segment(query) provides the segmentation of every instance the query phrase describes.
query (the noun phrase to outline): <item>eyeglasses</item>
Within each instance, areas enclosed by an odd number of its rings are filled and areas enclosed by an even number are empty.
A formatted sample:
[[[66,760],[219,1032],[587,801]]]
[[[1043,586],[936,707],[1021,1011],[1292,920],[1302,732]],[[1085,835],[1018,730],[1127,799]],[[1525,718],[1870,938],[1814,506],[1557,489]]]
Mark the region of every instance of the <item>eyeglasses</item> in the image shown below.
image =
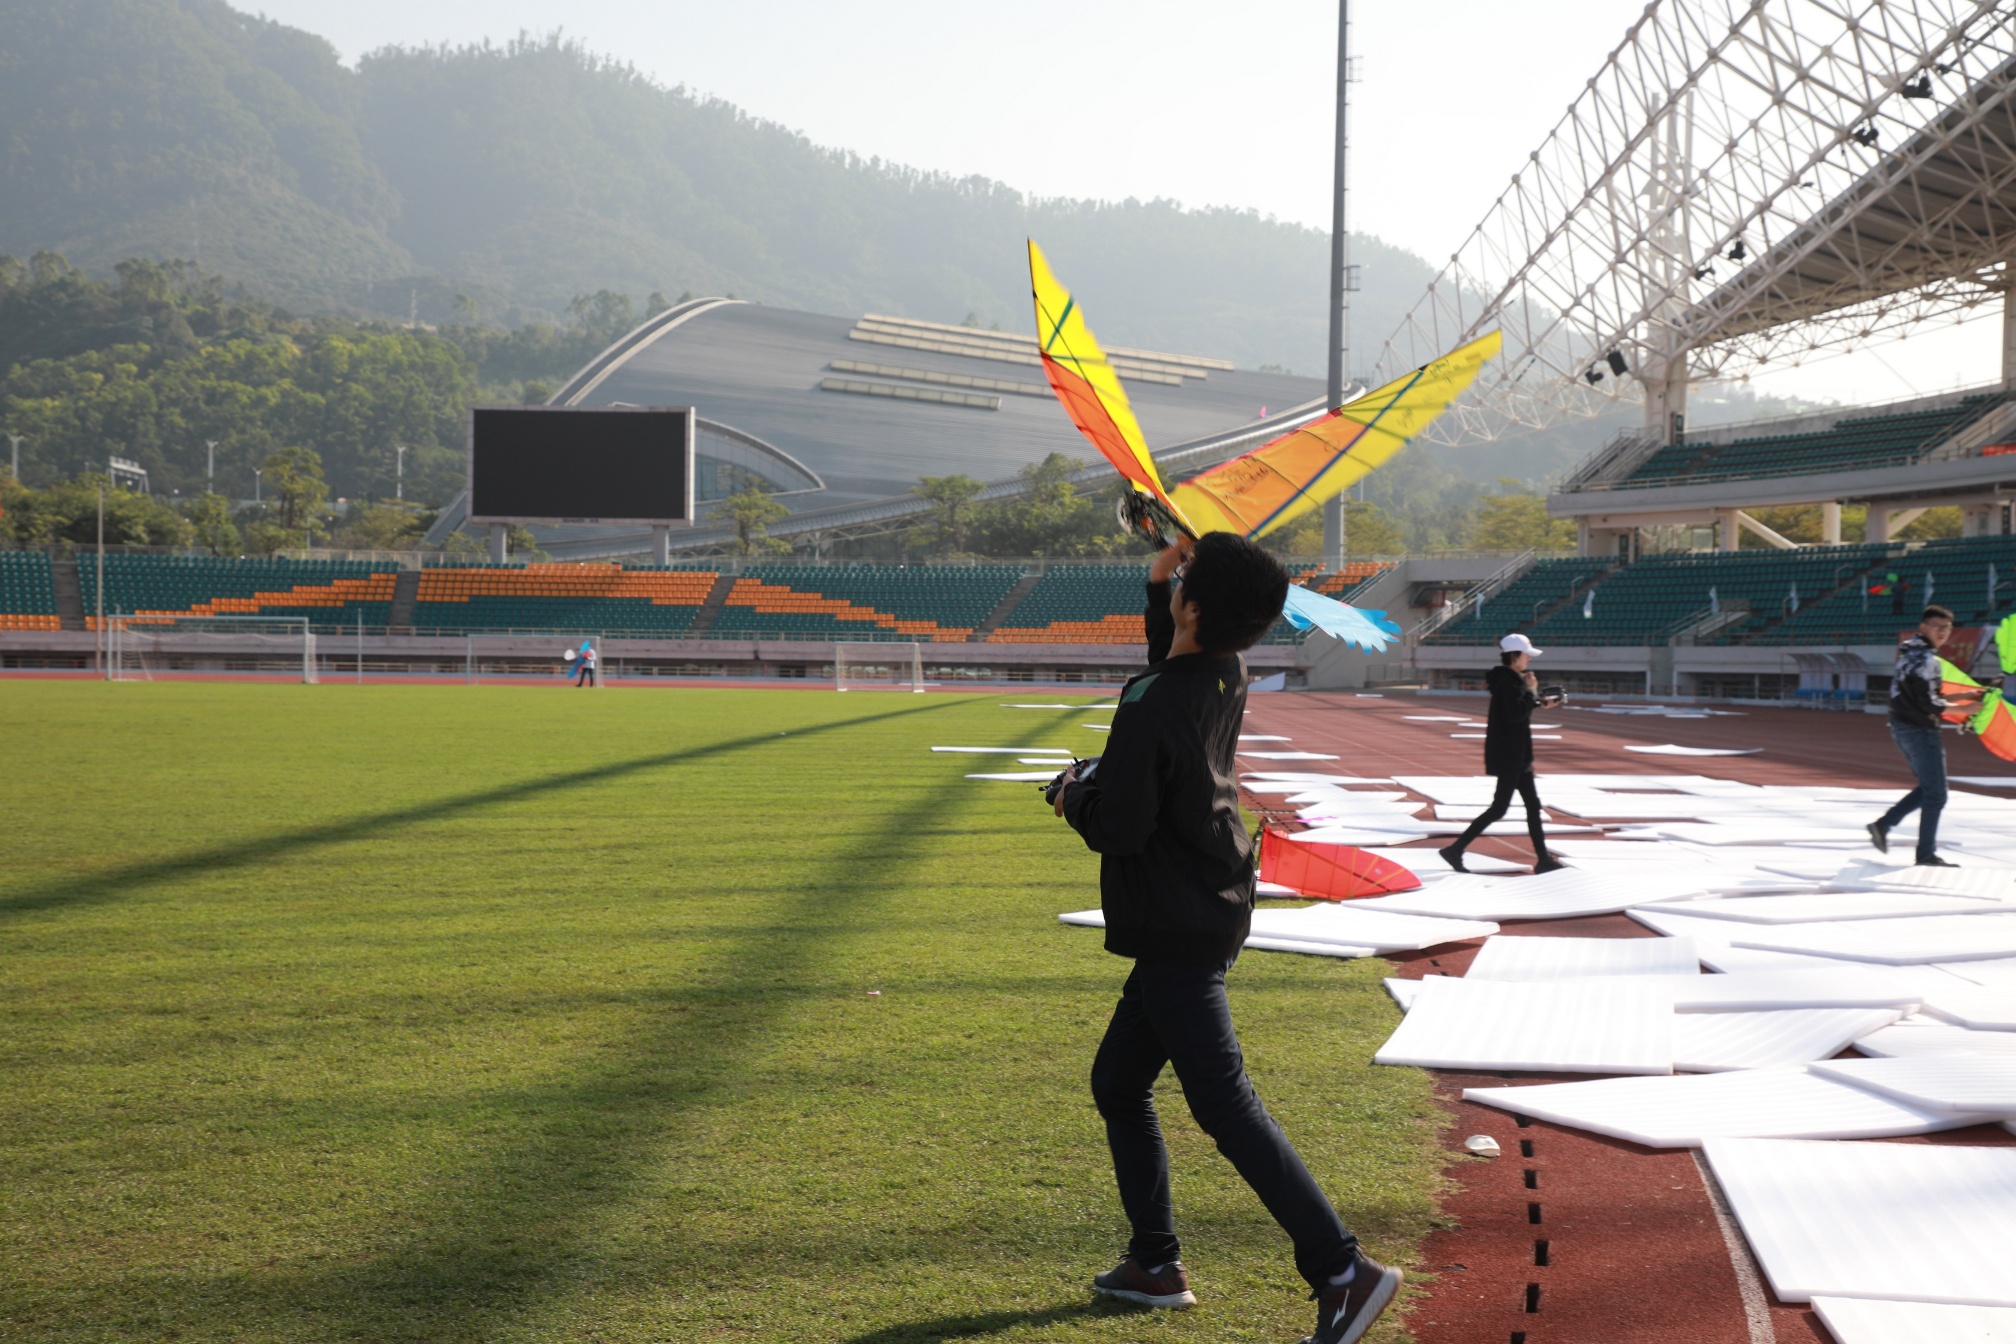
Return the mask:
[[[1172,588],[1181,587],[1189,562],[1186,560],[1178,565],[1172,572],[1171,578]]]

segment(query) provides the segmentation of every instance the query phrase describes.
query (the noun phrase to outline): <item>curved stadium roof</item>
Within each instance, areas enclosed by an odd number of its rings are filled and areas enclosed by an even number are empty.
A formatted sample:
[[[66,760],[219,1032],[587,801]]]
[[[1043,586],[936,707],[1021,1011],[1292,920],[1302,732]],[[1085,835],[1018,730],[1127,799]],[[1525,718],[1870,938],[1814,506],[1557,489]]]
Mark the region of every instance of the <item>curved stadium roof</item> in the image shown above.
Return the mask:
[[[909,492],[921,476],[963,473],[983,481],[1003,481],[1055,451],[1085,460],[1097,457],[1051,396],[1029,337],[874,316],[856,321],[720,299],[689,301],[652,318],[589,364],[551,399],[555,405],[695,406],[701,419],[699,493],[703,499],[726,494],[724,462],[765,475],[795,516],[777,531],[808,531],[887,510],[877,502],[914,499]],[[1237,370],[1229,362],[1157,352],[1112,350],[1111,354],[1152,448],[1191,447],[1232,435],[1255,442],[1291,426],[1282,412],[1307,411],[1324,396],[1320,379]],[[603,529],[541,529],[542,545],[570,557],[635,552],[646,540]],[[688,547],[717,530],[703,523],[674,542]]]

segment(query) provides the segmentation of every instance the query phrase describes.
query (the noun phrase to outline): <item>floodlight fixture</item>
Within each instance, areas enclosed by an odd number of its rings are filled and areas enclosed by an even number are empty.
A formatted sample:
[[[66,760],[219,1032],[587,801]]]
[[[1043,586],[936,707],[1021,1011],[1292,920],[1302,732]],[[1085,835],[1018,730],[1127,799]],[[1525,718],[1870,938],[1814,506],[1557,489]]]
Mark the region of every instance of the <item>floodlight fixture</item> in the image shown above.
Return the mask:
[[[1629,371],[1629,367],[1624,356],[1619,349],[1612,348],[1606,356],[1606,362],[1613,373],[1621,377]]]

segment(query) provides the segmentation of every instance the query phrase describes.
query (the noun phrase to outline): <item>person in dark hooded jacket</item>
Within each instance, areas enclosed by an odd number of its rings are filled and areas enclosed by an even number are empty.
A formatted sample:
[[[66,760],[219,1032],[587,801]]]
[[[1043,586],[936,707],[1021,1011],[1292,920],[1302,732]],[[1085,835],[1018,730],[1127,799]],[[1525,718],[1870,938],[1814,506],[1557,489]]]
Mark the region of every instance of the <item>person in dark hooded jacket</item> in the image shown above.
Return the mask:
[[[1535,854],[1535,873],[1551,872],[1563,866],[1547,851],[1543,815],[1537,793],[1531,732],[1532,711],[1544,704],[1559,703],[1543,699],[1529,664],[1531,658],[1541,653],[1524,634],[1513,633],[1500,640],[1501,665],[1488,671],[1485,684],[1490,696],[1484,751],[1486,773],[1496,778],[1493,801],[1454,842],[1437,851],[1458,872],[1466,871],[1462,857],[1470,844],[1506,814],[1515,791],[1524,803],[1529,837]]]
[[[1303,1344],[1353,1344],[1390,1304],[1404,1276],[1365,1255],[1252,1087],[1230,1014],[1224,981],[1249,931],[1255,887],[1251,844],[1239,814],[1234,761],[1249,679],[1241,653],[1264,635],[1282,613],[1290,580],[1278,561],[1245,537],[1219,532],[1164,552],[1151,567],[1146,615],[1150,666],[1124,687],[1105,749],[1089,779],[1067,770],[1053,806],[1101,857],[1100,885],[1108,951],[1132,959],[1132,967],[1092,1067],[1092,1092],[1107,1133],[1120,1199],[1133,1233],[1124,1259],[1092,1281],[1095,1292],[1152,1307],[1194,1305],[1175,1230],[1168,1160],[1153,1096],[1155,1080],[1172,1065],[1192,1114],[1294,1242],[1296,1265],[1318,1302],[1317,1329]]]

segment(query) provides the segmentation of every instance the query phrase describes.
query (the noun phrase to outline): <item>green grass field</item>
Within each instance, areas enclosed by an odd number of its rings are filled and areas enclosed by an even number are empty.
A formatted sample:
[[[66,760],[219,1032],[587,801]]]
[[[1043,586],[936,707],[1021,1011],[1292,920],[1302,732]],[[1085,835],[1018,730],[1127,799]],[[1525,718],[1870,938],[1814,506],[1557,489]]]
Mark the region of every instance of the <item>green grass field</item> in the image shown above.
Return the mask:
[[[0,737],[9,766],[0,870],[0,1336],[18,1340],[567,1341],[1295,1341],[1312,1319],[1285,1240],[1164,1085],[1179,1214],[1199,1309],[1152,1317],[1095,1303],[1085,1284],[1126,1241],[1084,1077],[1126,965],[1055,913],[1096,904],[1097,861],[1026,786],[964,780],[976,758],[928,754],[932,743],[1099,747],[1085,712],[1005,711],[1013,697],[761,691],[158,684],[0,681]],[[1378,984],[1384,963],[1249,954],[1231,978],[1234,1007],[1261,1092],[1373,1253],[1405,1262],[1435,1215],[1438,1122],[1424,1074],[1366,1063],[1397,1017]]]

